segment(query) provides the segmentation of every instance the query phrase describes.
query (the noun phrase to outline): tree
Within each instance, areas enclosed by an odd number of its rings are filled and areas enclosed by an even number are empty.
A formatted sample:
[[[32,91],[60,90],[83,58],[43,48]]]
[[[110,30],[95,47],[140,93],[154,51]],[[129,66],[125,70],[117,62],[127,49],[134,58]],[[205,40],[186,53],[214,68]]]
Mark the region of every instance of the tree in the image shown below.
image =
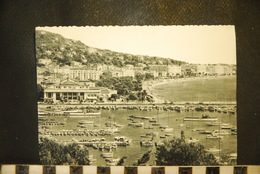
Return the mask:
[[[117,166],[122,166],[124,163],[126,161],[124,160],[128,158],[125,156],[123,156],[119,161],[117,164]]]
[[[128,97],[129,100],[137,100],[137,96],[135,94],[131,93]]]
[[[44,91],[43,87],[39,84],[37,84],[37,99],[38,101],[42,101],[44,96]]]
[[[136,165],[141,165],[147,163],[149,161],[150,157],[151,150],[147,152],[139,159],[138,159],[137,163],[133,164]]]
[[[112,94],[110,98],[110,100],[114,99],[115,102],[117,98],[118,100],[118,95],[116,94]]]
[[[58,143],[53,140],[47,139],[48,138],[43,138],[42,140],[41,138],[41,142],[39,145],[39,152],[40,160],[41,164],[46,165],[62,165],[66,164],[71,165],[88,165],[90,162],[88,158],[89,154],[88,155],[88,150],[84,147],[82,147],[75,143],[66,145]]]
[[[168,141],[164,141],[164,145],[157,148],[156,155],[157,161],[156,159],[156,164],[159,165],[216,165],[218,164],[216,159],[213,154],[209,153],[206,152],[203,145],[195,143],[189,143],[184,140],[184,139],[175,138],[173,139]]]

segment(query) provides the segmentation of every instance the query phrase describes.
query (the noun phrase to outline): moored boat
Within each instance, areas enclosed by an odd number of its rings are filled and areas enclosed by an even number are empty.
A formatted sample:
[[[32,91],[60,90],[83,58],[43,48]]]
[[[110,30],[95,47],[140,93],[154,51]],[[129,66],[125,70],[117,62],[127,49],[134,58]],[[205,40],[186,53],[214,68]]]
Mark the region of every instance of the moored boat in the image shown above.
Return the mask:
[[[209,148],[205,150],[206,152],[213,153],[220,152],[220,149],[219,149],[215,147],[213,148]]]
[[[211,117],[207,115],[202,115],[202,117],[186,117],[182,120],[187,121],[208,121],[208,122],[212,121],[216,121],[219,119],[216,117]]]
[[[222,139],[223,137],[224,136],[214,135],[209,135],[205,138],[208,139]]]
[[[161,131],[166,132],[173,132],[173,128],[164,128],[166,129],[162,129]]]

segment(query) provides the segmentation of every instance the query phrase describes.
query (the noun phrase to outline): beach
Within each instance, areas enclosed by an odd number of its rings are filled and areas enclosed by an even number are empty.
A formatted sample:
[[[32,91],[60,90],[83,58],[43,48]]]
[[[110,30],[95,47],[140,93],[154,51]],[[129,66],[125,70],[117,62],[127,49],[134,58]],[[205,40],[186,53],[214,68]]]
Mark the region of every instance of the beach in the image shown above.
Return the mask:
[[[234,92],[236,90],[234,84],[228,85],[227,83],[231,79],[232,81],[236,80],[236,76],[211,76],[207,77],[198,77],[188,78],[168,79],[164,79],[149,81],[144,82],[143,85],[143,89],[146,90],[149,95],[153,96],[155,103],[159,103],[172,102],[172,100],[169,100],[169,96],[174,95],[178,95],[178,90],[181,89],[184,91],[180,91],[188,95],[189,93],[190,97],[183,95],[183,97],[179,97],[178,101],[204,101],[212,101],[231,101],[231,99],[227,100],[223,94],[221,94],[227,90],[231,90],[232,94],[235,95]],[[223,89],[219,89],[219,88],[218,84],[213,84],[209,90],[209,92],[215,90],[214,93],[219,93],[219,95],[213,94],[215,95],[208,98],[202,98],[204,97],[200,95],[202,94],[196,94],[200,96],[196,98],[192,95],[195,95],[196,91],[191,90],[190,88],[192,88],[192,84],[194,84],[194,89],[199,84],[199,88],[203,89],[208,90],[207,87],[208,82],[213,82],[218,80],[221,84],[225,83]],[[167,89],[168,90],[174,90],[172,89],[177,89],[172,93],[168,93],[168,95],[165,94]],[[233,95],[232,97],[232,101],[236,101]],[[208,91],[203,91],[204,94]]]

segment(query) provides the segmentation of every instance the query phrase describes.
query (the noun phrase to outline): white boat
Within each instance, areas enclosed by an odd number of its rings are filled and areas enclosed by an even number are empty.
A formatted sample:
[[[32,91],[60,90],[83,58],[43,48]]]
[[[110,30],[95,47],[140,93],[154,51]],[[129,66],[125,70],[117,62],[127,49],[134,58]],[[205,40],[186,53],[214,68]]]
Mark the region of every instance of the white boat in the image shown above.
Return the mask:
[[[173,136],[173,134],[167,133],[169,134],[165,134],[165,136]]]
[[[68,116],[72,117],[76,117],[89,116],[97,116],[101,114],[101,112],[85,112],[87,113],[81,112],[74,112],[76,113],[72,112],[74,113],[68,113]]]
[[[120,160],[120,158],[115,158],[117,159],[107,159],[107,161],[109,161],[111,163],[118,163]]]
[[[213,130],[212,135],[228,135],[231,134],[227,131],[223,130]]]
[[[165,125],[166,126],[161,125],[160,127],[161,129],[165,129],[169,127]]]
[[[154,129],[154,127],[144,127],[144,129]]]
[[[81,113],[83,111],[81,110],[70,110],[66,111],[62,111],[65,113]]]
[[[110,152],[106,153],[102,153],[101,156],[105,158],[113,158],[113,153],[108,153]]]
[[[212,134],[212,132],[208,130],[204,130],[199,132],[201,134]]]
[[[145,124],[143,122],[139,122],[135,123],[132,122],[132,123],[127,124],[133,126],[137,127],[141,127]]]
[[[213,123],[207,123],[208,126],[229,126],[229,124],[227,123],[215,122],[211,122]]]
[[[209,148],[205,150],[205,151],[209,153],[213,153],[220,152],[220,149],[219,149],[215,147],[213,148]]]
[[[83,120],[78,123],[80,124],[93,124],[94,122],[95,121],[91,121]]]
[[[224,136],[214,135],[209,135],[205,138],[208,139],[222,139],[223,137]]]
[[[209,122],[213,121],[217,121],[219,119],[216,117],[211,117],[207,115],[202,115],[202,117],[186,117],[182,120],[187,121],[205,121]]]
[[[224,125],[219,127],[222,129],[231,129],[233,127],[230,125]]]
[[[107,163],[108,166],[116,166],[118,164],[116,163]]]
[[[164,132],[173,132],[173,128],[166,128],[161,130]]]
[[[162,124],[158,123],[153,123],[152,126],[160,126]]]
[[[153,146],[153,142],[150,140],[143,140],[140,142],[141,146],[148,147],[149,147]]]

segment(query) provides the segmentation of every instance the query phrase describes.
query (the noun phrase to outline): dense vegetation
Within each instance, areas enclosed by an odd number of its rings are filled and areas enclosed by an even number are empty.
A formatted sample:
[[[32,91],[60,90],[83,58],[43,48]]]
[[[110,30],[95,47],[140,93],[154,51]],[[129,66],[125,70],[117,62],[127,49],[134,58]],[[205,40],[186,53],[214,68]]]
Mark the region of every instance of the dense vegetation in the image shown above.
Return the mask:
[[[75,143],[66,145],[60,144],[52,140],[45,138],[44,137],[39,145],[39,152],[40,160],[41,164],[46,165],[89,165],[88,152],[88,150],[84,147],[82,147]]]
[[[131,91],[138,91],[142,90],[142,85],[141,81],[134,80],[134,79],[135,78],[127,76],[129,77],[113,77],[103,78],[95,84],[98,86],[105,87],[109,87],[107,88],[117,90],[117,93],[120,95],[127,95],[131,93]]]
[[[134,55],[116,52],[108,50],[105,50],[94,48],[87,46],[81,42],[65,38],[63,36],[49,32],[43,31],[36,31],[36,56],[37,60],[42,59],[49,59],[58,62],[56,63],[62,66],[65,65],[70,65],[73,61],[80,62],[83,64],[99,64],[114,65],[118,67],[122,67],[127,64],[131,64],[135,66],[142,64],[148,65],[149,64],[171,64],[180,65],[186,63],[184,62],[170,59],[166,58],[146,56]],[[42,65],[38,63],[38,66],[44,66]]]
[[[132,164],[135,166],[145,165],[150,159],[150,155],[152,151],[150,151],[152,150],[148,151],[145,153],[143,155],[140,159],[138,159],[136,163]]]
[[[158,147],[156,154],[156,159],[157,157],[156,164],[159,165],[217,165],[218,163],[216,159],[213,154],[209,153],[206,152],[203,145],[195,143],[187,143],[184,138],[177,139],[179,138],[174,138],[174,139],[167,141],[165,141],[163,146]]]

